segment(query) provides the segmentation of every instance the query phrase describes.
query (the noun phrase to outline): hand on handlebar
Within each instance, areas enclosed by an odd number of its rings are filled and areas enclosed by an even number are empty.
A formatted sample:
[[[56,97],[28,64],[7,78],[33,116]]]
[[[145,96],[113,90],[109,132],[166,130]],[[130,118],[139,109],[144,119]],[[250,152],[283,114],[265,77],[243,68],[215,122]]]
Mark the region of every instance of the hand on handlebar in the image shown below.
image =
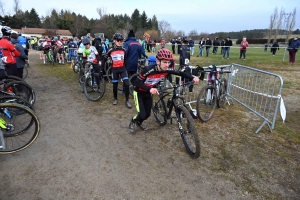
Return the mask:
[[[151,88],[150,91],[151,94],[159,94],[158,90],[156,89],[158,88]]]
[[[198,77],[194,77],[193,81],[195,82],[193,83],[198,83],[199,82],[199,78]]]

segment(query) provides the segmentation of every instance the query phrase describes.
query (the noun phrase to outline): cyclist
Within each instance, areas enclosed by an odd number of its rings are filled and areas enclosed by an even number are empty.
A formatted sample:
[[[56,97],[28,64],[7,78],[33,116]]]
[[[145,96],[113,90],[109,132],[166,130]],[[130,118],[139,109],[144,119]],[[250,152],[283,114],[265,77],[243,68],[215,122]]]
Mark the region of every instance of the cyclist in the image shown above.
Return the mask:
[[[149,117],[151,113],[152,101],[152,95],[159,94],[158,90],[155,87],[157,83],[161,81],[169,74],[174,74],[182,76],[197,83],[199,82],[199,78],[185,73],[180,71],[168,70],[170,64],[174,61],[172,52],[165,48],[158,50],[156,57],[157,59],[155,65],[150,65],[145,67],[138,77],[137,77],[133,83],[134,93],[134,98],[136,107],[138,114],[133,117],[130,121],[129,128],[131,132],[134,132],[136,126],[140,127],[143,131],[148,129],[141,123],[145,120]]]
[[[42,43],[43,51],[43,59],[44,65],[47,63],[45,62],[48,51],[50,50],[52,46],[51,43],[51,39],[50,38],[46,38],[46,40]]]
[[[3,35],[1,40],[0,41],[0,60],[1,58],[5,66],[5,68],[7,75],[11,75],[15,76],[17,75],[17,71],[16,56],[19,57],[20,55],[20,53],[15,47],[9,40],[10,36],[11,36],[12,30],[11,28],[6,26],[2,26],[1,30]]]
[[[106,61],[107,61],[108,57],[111,57],[112,61],[112,74],[113,92],[114,98],[113,105],[117,105],[118,103],[117,95],[118,87],[118,81],[120,75],[122,77],[125,95],[125,100],[126,98],[125,104],[128,108],[132,108],[132,106],[129,101],[129,84],[128,75],[125,66],[125,62],[126,50],[122,47],[122,43],[124,39],[123,35],[120,33],[115,33],[113,37],[114,44],[113,45],[103,57],[102,64],[103,66]]]
[[[59,41],[57,37],[54,38],[55,44],[58,50],[57,51],[57,56],[60,64],[64,64],[64,45],[60,40]]]
[[[94,46],[91,46],[90,39],[88,38],[83,38],[82,42],[85,47],[83,50],[83,58],[87,60],[86,61],[91,63],[93,66],[93,68],[94,72],[99,73],[99,78],[101,79],[103,75],[103,71],[101,65],[101,57],[97,50]],[[98,81],[98,86],[100,81],[100,80],[95,80]],[[94,84],[96,84],[95,82]]]

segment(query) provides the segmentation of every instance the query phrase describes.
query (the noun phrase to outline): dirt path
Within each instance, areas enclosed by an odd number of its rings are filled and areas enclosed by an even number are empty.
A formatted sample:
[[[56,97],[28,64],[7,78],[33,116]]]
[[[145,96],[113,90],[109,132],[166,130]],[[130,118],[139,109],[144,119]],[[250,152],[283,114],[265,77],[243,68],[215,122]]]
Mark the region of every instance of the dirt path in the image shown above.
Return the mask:
[[[39,62],[37,53],[31,52],[30,58],[32,66],[29,70],[29,76],[26,80],[35,90],[37,97],[35,108],[42,125],[40,135],[32,145],[23,151],[9,155],[0,155],[0,199],[93,199],[253,199],[253,197],[239,185],[233,183],[221,173],[210,171],[207,167],[207,159],[192,160],[186,152],[180,137],[178,133],[173,133],[174,127],[169,123],[164,127],[159,127],[152,116],[147,122],[151,129],[146,132],[140,131],[134,134],[130,134],[127,127],[131,116],[135,113],[134,109],[128,110],[121,101],[115,108],[111,104],[111,91],[109,87],[105,95],[107,100],[95,103],[88,101],[84,95],[79,90],[76,83],[70,84],[58,78],[45,73],[44,67],[34,67]]]

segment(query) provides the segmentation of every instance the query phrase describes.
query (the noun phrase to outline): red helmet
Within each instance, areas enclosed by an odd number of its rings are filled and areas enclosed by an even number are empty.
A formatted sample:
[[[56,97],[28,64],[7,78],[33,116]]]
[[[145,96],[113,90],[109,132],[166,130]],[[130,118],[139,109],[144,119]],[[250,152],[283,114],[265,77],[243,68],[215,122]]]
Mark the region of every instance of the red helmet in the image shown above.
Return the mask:
[[[158,60],[170,60],[168,61],[174,60],[173,57],[173,55],[171,51],[167,49],[163,48],[159,50],[158,51],[156,57]]]

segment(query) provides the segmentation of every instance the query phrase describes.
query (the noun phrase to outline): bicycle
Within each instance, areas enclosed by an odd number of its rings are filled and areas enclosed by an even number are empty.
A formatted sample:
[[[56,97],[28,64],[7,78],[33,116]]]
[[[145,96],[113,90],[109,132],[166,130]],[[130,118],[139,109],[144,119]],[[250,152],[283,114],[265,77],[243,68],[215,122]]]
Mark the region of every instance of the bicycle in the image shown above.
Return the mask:
[[[129,94],[133,96],[133,83],[140,73],[144,68],[147,60],[146,58],[142,58],[144,59],[139,59],[138,61],[138,65],[137,72],[131,76],[129,78]]]
[[[231,73],[230,71],[226,71],[222,70],[226,67],[221,67],[219,72],[216,67],[217,66],[211,66],[210,65],[209,70],[205,70],[202,72],[206,73],[210,73],[208,75],[208,84],[201,89],[198,96],[196,109],[197,111],[197,115],[200,120],[205,122],[211,119],[214,113],[216,106],[220,108],[224,106],[227,101],[227,79],[220,76],[224,73]]]
[[[50,48],[51,49],[47,50],[46,57],[46,62],[49,63],[51,63],[54,67],[55,63],[55,62],[52,49]]]
[[[17,152],[22,150],[26,148],[32,144],[37,138],[39,134],[40,130],[40,123],[38,118],[34,111],[27,107],[19,104],[13,103],[1,103],[0,106],[0,154],[8,154]]]
[[[85,73],[83,89],[84,89],[85,96],[90,100],[92,101],[96,101],[102,98],[105,92],[106,87],[104,78],[102,76],[101,78],[98,72],[97,74],[94,70],[94,67],[92,63],[88,62],[86,64],[86,68],[88,65],[88,69],[86,73]]]
[[[162,126],[166,124],[168,119],[170,119],[172,124],[172,120],[175,119],[177,120],[178,128],[185,147],[187,151],[192,158],[198,158],[200,155],[200,145],[199,138],[194,121],[187,108],[185,104],[185,100],[183,96],[179,96],[177,92],[179,87],[186,85],[191,85],[193,82],[188,82],[181,84],[177,84],[167,87],[166,87],[164,83],[158,84],[158,92],[159,90],[158,100],[154,101],[153,98],[153,103],[152,110],[155,118],[158,123]],[[170,95],[169,89],[173,89],[173,93],[172,97],[168,97],[167,105],[166,106],[165,97]],[[172,116],[173,107],[175,112],[175,116]]]
[[[28,73],[28,68],[30,67],[28,61],[26,61],[25,65],[24,65],[22,77],[23,80],[27,77]]]

